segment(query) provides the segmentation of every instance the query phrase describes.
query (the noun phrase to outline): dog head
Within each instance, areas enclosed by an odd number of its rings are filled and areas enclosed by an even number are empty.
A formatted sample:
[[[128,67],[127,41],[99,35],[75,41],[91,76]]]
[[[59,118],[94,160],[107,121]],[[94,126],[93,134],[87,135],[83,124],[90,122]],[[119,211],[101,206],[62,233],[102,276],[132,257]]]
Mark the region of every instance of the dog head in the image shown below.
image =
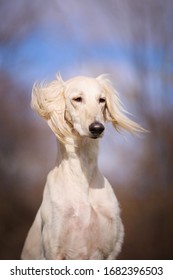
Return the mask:
[[[68,137],[89,137],[95,139],[101,137],[104,131],[104,123],[110,120],[116,129],[124,129],[132,133],[136,133],[144,130],[139,125],[128,118],[125,113],[126,113],[122,106],[117,93],[114,89],[110,81],[103,75],[96,78],[83,77],[83,76],[76,77],[64,82],[60,76],[57,76],[57,79],[48,84],[34,85],[32,93],[32,100],[31,104],[33,109],[40,115],[45,118],[53,131],[60,141],[65,142]]]

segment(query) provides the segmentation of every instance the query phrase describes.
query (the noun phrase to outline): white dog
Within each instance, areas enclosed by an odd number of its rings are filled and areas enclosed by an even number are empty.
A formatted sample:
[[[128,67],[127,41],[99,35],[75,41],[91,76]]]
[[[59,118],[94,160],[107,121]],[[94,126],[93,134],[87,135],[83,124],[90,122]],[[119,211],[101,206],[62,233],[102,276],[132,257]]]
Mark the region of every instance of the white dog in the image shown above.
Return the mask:
[[[126,117],[116,92],[113,88],[109,80],[103,75],[96,78],[82,77],[75,77],[65,82],[59,77],[49,84],[36,85],[33,87],[32,100],[32,106],[37,113],[46,119],[49,125],[59,140],[59,157],[55,168],[49,173],[44,191],[43,200],[34,222],[28,234],[22,253],[22,259],[115,259],[120,251],[122,246],[124,231],[120,216],[120,211],[118,203],[112,188],[108,181],[100,172],[97,165],[98,147],[99,138],[103,135],[105,121],[111,121],[116,129],[122,128],[132,133],[139,132],[143,130],[140,126]]]

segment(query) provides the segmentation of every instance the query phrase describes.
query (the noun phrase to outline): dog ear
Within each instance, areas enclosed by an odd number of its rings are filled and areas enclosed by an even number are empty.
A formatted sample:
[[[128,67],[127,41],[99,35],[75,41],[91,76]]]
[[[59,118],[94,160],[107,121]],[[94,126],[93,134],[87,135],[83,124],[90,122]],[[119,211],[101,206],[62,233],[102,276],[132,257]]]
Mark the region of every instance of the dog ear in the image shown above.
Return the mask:
[[[61,142],[64,142],[66,137],[70,135],[70,129],[65,119],[65,108],[64,87],[64,82],[60,76],[57,76],[57,79],[48,84],[43,83],[39,85],[35,83],[33,87],[32,94],[31,107],[41,116],[47,120],[48,124],[52,130]]]
[[[145,130],[139,125],[135,122],[130,119],[125,115],[129,113],[123,108],[123,106],[116,91],[113,87],[111,82],[110,81],[107,77],[107,75],[101,75],[96,78],[101,85],[106,94],[106,102],[105,119],[108,121],[112,122],[113,125],[117,130],[122,129],[126,130],[131,133],[135,133],[144,132]]]

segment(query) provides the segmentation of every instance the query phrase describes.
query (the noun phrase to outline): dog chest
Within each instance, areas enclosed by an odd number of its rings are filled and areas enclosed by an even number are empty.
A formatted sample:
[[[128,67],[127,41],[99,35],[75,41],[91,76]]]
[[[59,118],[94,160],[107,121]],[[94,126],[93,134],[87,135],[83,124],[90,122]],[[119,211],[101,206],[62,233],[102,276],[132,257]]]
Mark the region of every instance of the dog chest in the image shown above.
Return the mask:
[[[65,259],[94,259],[107,258],[113,248],[116,233],[114,220],[112,214],[109,216],[97,211],[99,209],[95,210],[91,205],[87,207],[80,207],[76,209],[70,207],[68,212],[64,218],[64,227],[59,240],[58,254]]]

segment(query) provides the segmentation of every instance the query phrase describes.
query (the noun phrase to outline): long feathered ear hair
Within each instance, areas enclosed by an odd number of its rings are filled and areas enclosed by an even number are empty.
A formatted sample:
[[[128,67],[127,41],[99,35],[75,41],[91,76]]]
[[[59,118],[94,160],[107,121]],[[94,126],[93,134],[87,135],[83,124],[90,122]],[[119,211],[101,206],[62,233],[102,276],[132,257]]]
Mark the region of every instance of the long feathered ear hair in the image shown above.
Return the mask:
[[[112,122],[113,125],[117,130],[122,129],[126,130],[131,133],[135,133],[144,132],[145,130],[139,125],[135,122],[128,118],[128,117],[125,115],[129,113],[124,109],[122,104],[117,93],[109,79],[108,80],[107,75],[101,75],[97,77],[97,79],[102,86],[102,87],[106,94],[106,104],[105,119],[108,121]]]
[[[61,75],[57,76],[55,80],[48,84],[44,83],[40,84],[35,83],[32,90],[32,94],[31,107],[41,116],[45,119],[47,120],[48,124],[52,130],[61,142],[65,142],[65,138],[69,136],[70,134],[70,128],[67,124],[66,120],[65,119],[65,110],[64,87],[64,82],[61,77]]]

